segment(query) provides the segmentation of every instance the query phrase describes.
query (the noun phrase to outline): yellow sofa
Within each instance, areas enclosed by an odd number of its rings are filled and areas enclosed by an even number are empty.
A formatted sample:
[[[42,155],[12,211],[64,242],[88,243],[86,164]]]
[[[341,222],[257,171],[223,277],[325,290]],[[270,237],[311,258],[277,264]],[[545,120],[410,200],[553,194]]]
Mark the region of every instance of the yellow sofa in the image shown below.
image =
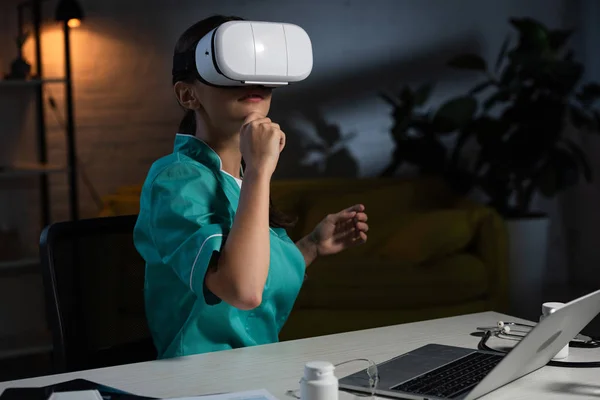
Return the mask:
[[[337,255],[321,258],[307,269],[307,279],[286,325],[281,333],[281,340],[286,340],[489,310],[507,311],[507,237],[503,220],[493,210],[455,195],[441,182],[435,179],[419,178],[415,179],[345,179],[275,180],[272,185],[273,202],[282,210],[298,217],[300,222],[288,232],[294,240],[307,234],[326,215],[357,203],[363,203],[369,216],[368,243]],[[140,186],[122,188],[118,193],[106,197],[102,216],[137,213]]]

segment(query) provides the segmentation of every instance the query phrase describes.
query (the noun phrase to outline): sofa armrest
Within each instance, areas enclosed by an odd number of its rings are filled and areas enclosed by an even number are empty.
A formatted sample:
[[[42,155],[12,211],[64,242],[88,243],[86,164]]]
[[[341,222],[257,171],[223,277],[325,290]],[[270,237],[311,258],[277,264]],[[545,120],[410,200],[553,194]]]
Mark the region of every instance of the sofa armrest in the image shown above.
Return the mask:
[[[473,248],[474,252],[483,262],[486,267],[489,278],[490,307],[495,311],[500,312],[507,312],[509,303],[508,296],[508,236],[505,223],[498,213],[494,210],[490,208],[478,205],[482,212],[474,239]]]

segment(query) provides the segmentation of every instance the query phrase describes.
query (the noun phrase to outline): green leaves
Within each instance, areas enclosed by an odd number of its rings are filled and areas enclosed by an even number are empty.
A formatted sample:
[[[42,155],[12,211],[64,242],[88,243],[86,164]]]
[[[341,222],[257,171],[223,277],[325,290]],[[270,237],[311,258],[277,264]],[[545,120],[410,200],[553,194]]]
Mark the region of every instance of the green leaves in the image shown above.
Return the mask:
[[[452,176],[468,188],[475,186],[490,196],[490,204],[503,214],[521,216],[528,213],[532,196],[538,190],[550,197],[583,180],[590,182],[593,177],[591,165],[584,151],[575,142],[565,137],[569,121],[575,129],[600,131],[600,109],[594,108],[600,101],[600,83],[588,83],[580,87],[584,66],[575,59],[573,51],[566,47],[573,31],[560,29],[550,30],[542,23],[531,18],[513,18],[509,21],[518,34],[505,37],[494,63],[489,66],[480,55],[468,53],[458,55],[446,63],[452,68],[483,73],[483,78],[463,95],[448,100],[432,111],[420,112],[431,96],[432,84],[422,85],[413,91],[406,87],[395,96],[389,96],[386,100],[394,106],[395,124],[391,133],[400,149],[393,154],[403,160],[417,165],[421,171],[434,171],[443,175],[447,182],[455,187]],[[445,154],[442,135],[457,134],[451,155]],[[466,154],[467,144],[473,144],[474,153]]]
[[[490,96],[484,103],[482,108],[486,111],[490,110],[496,103],[501,102],[505,102],[511,99],[511,92],[507,90],[499,90],[499,91]]]
[[[510,43],[510,36],[507,36],[504,41],[502,45],[495,64],[495,72],[497,73],[499,70],[501,66],[505,56],[507,50]]]
[[[433,84],[423,84],[414,91],[407,85],[402,88],[397,95],[382,93],[381,97],[393,107],[394,124],[390,133],[396,145],[391,165],[382,172],[382,176],[392,176],[397,168],[405,163],[410,163],[418,167],[422,173],[441,174],[445,167],[446,159],[446,148],[435,134],[429,113],[418,110],[425,105],[429,98],[433,88]]]
[[[584,178],[589,182],[592,178],[592,169],[586,155],[576,143],[565,138],[566,127],[565,122],[570,120],[575,128],[600,131],[600,110],[592,108],[600,99],[600,83],[587,83],[574,95],[584,71],[583,65],[575,60],[573,51],[565,48],[574,31],[561,29],[550,30],[544,24],[531,18],[511,18],[510,23],[519,34],[514,42],[507,36],[503,41],[493,67],[492,77],[483,58],[472,54],[461,54],[447,63],[454,68],[484,72],[490,76],[469,90],[468,94],[443,105],[433,117],[437,130],[448,132],[459,131],[451,161],[452,165],[457,165],[461,150],[467,141],[475,138],[479,148],[472,161],[479,188],[491,196],[491,204],[503,212],[510,209],[509,198],[516,198],[514,209],[521,213],[527,212],[532,194],[536,189],[551,197]],[[476,114],[477,105],[473,106],[466,99],[476,95],[481,102],[480,114]]]
[[[450,100],[441,106],[435,114],[432,121],[437,133],[447,133],[455,131],[468,123],[473,117],[477,109],[477,101],[470,96],[465,96]]]
[[[494,85],[494,82],[490,80],[489,80],[479,84],[472,88],[469,92],[470,95],[474,95],[479,93],[482,91],[483,91],[489,87]]]
[[[528,17],[522,18],[510,18],[509,22],[512,26],[516,28],[520,35],[531,40],[536,40],[540,41],[546,39],[548,29],[540,22]]]
[[[390,95],[384,92],[381,92],[379,96],[390,105],[393,107],[397,106],[399,102],[398,101],[398,100],[394,98]]]
[[[512,55],[534,54],[547,59],[554,59],[561,52],[573,33],[573,31],[560,29],[554,30],[550,30],[542,23],[531,18],[512,18],[510,22],[519,34],[519,39],[517,47]]]
[[[400,106],[404,107],[409,110],[411,110],[415,107],[424,105],[430,97],[433,85],[428,83],[421,85],[415,92],[408,86],[403,87],[396,97],[386,93],[380,93],[380,97],[386,101],[386,102],[395,107]]]
[[[574,32],[571,30],[553,30],[548,33],[548,44],[551,50],[556,52],[561,50]]]
[[[542,54],[549,49],[548,30],[543,24],[531,18],[525,17],[527,18],[511,18],[510,23],[515,27],[519,34],[519,42],[517,48],[521,51],[534,52],[538,54]]]
[[[472,54],[464,54],[454,57],[448,62],[448,66],[459,69],[472,70],[484,72],[488,71],[487,70],[487,65],[484,59],[478,55]]]
[[[414,94],[414,103],[416,106],[420,106],[424,105],[429,98],[433,88],[433,84],[424,84],[417,89]]]

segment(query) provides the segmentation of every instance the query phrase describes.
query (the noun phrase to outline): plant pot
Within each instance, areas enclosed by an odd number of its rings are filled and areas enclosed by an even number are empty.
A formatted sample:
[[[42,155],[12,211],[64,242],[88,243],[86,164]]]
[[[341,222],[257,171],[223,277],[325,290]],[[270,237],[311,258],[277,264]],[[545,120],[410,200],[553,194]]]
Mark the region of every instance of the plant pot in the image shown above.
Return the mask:
[[[506,220],[509,239],[509,286],[510,314],[519,317],[537,321],[541,311],[542,293],[546,271],[548,236],[549,238],[549,218],[545,215],[535,215],[535,216]]]
[[[31,69],[31,65],[24,60],[21,56],[11,63],[11,72],[7,75],[6,79],[23,80],[30,78]]]

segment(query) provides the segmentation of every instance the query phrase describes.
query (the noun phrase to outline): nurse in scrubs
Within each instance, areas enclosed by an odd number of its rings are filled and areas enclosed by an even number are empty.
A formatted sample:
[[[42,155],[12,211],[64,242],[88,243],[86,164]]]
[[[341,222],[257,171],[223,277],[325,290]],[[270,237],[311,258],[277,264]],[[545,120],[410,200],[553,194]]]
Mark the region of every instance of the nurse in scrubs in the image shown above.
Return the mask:
[[[144,183],[140,201],[140,213],[134,232],[135,246],[146,262],[145,283],[145,301],[148,324],[160,359],[276,342],[281,329],[291,311],[304,279],[306,268],[318,257],[334,254],[367,241],[367,216],[363,205],[354,205],[324,218],[309,235],[295,243],[287,236],[285,228],[290,226],[290,220],[272,208],[270,200],[270,181],[285,143],[285,135],[278,124],[267,117],[271,100],[271,89],[259,87],[218,88],[200,83],[194,70],[173,70],[173,85],[176,98],[186,112],[175,138],[173,152],[154,162]],[[176,44],[175,54],[191,50],[203,36],[223,22],[240,18],[215,16],[198,22],[185,31]]]

